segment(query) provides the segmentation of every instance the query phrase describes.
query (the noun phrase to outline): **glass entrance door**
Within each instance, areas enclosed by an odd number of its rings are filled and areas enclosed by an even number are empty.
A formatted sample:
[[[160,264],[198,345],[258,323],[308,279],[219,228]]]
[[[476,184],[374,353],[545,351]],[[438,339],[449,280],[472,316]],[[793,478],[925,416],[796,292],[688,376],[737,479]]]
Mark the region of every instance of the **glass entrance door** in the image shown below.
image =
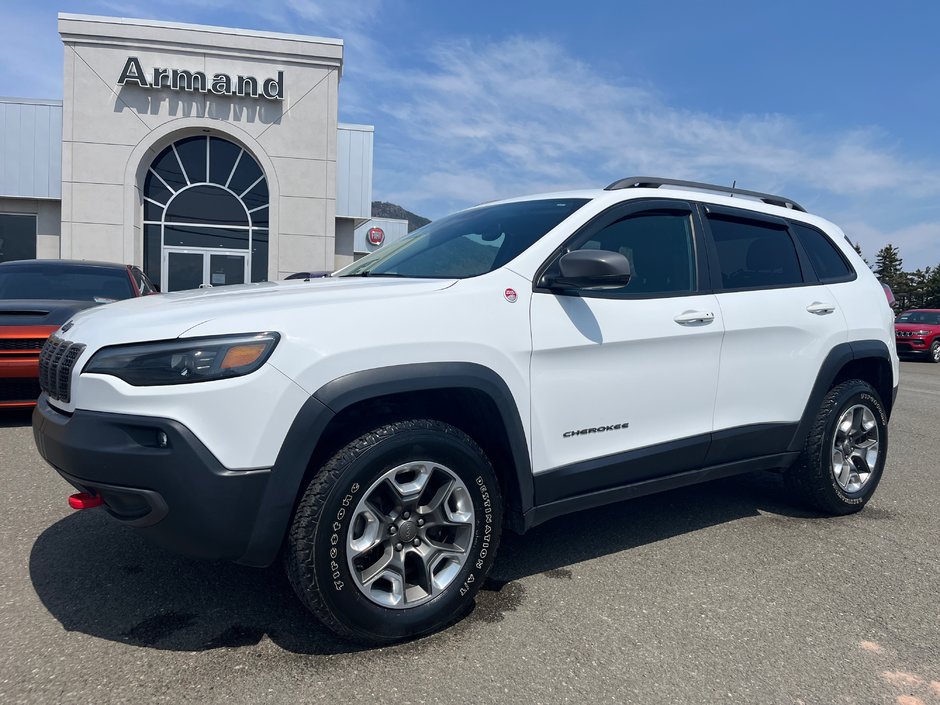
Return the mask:
[[[165,281],[161,283],[161,290],[165,292],[175,291],[198,288],[204,283],[204,254],[197,252],[166,251],[162,270]]]
[[[212,253],[208,255],[209,273],[209,285],[214,286],[241,284],[245,283],[247,258],[244,254],[222,254]]]
[[[215,249],[207,250],[191,248],[164,248],[162,272],[161,291],[168,292],[227,285],[242,284],[247,281],[248,267],[248,257],[245,251],[222,251]]]

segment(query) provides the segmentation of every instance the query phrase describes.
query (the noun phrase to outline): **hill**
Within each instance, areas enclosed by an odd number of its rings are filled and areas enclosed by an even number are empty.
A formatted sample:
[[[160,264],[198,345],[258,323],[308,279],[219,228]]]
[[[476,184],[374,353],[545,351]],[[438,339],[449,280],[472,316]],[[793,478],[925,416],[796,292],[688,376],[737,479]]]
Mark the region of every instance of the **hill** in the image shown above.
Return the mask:
[[[411,212],[396,204],[379,201],[372,201],[372,216],[408,220],[408,231],[410,232],[431,222],[429,219],[422,217]]]

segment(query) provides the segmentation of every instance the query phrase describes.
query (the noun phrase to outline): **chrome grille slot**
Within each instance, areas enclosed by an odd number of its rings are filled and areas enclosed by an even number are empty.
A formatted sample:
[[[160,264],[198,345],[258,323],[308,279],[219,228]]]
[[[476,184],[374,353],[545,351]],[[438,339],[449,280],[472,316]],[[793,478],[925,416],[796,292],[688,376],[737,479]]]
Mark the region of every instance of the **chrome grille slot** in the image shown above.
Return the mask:
[[[66,403],[70,403],[70,390],[71,374],[78,358],[86,346],[82,344],[66,341],[55,336],[51,336],[41,350],[39,362],[39,381],[41,389],[51,398]]]

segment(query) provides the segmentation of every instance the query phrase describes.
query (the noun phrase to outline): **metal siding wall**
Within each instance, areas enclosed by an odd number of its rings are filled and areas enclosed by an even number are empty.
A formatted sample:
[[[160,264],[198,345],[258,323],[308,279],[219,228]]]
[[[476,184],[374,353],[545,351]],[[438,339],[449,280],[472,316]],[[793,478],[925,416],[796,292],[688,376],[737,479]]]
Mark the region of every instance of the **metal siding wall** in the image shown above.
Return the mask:
[[[61,107],[49,110],[49,149],[46,161],[49,165],[48,186],[49,192],[56,198],[61,198],[62,172],[62,146],[63,124],[63,112]]]
[[[336,216],[348,215],[349,209],[349,170],[350,132],[340,127],[337,132],[336,169]]]
[[[61,104],[7,100],[0,100],[0,196],[13,196],[27,198],[61,198],[62,110]]]
[[[373,131],[340,124],[338,128],[337,141],[337,158],[336,213],[338,217],[367,218],[371,216],[372,184]]]
[[[373,166],[374,132],[363,133],[363,140],[361,182],[363,184],[362,203],[363,211],[362,209],[363,217],[371,217]]]
[[[349,148],[346,156],[348,163],[348,182],[346,186],[348,195],[348,208],[341,214],[348,216],[358,215],[362,213],[360,206],[361,202],[361,178],[357,178],[360,174],[361,133],[354,131],[347,131]]]

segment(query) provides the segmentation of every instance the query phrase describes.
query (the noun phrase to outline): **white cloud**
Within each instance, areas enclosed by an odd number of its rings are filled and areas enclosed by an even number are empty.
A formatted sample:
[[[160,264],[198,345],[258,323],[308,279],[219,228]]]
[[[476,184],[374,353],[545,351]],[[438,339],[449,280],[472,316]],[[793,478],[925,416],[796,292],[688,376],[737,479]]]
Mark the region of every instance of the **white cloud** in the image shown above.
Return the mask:
[[[823,133],[793,116],[748,114],[732,119],[679,107],[635,77],[617,75],[616,69],[587,65],[554,42],[520,37],[498,42],[442,41],[422,57],[429,65],[418,70],[379,63],[372,67],[373,88],[378,91],[376,195],[435,217],[453,208],[502,196],[572,187],[594,187],[631,174],[649,174],[730,184],[733,179],[743,188],[782,192],[822,212],[837,210],[865,223],[873,245],[893,236],[910,262],[940,261],[940,211],[933,204],[940,196],[940,167],[907,158],[878,129]],[[910,223],[912,205],[938,222]],[[899,220],[888,225],[893,212]]]
[[[380,78],[398,87],[384,111],[407,127],[416,143],[433,144],[441,159],[456,160],[498,179],[526,183],[551,177],[561,186],[571,183],[570,170],[615,176],[638,170],[684,176],[727,175],[761,183],[801,183],[837,194],[852,195],[902,183],[917,183],[917,196],[940,195],[940,171],[902,159],[889,148],[876,145],[876,135],[869,132],[817,135],[794,119],[780,115],[745,115],[734,121],[671,106],[653,91],[627,81],[608,78],[607,73],[582,63],[550,41],[516,38],[497,43],[448,43],[431,51],[432,68],[419,71],[388,70]],[[474,167],[476,155],[499,156],[499,165],[483,159]]]
[[[860,244],[866,259],[873,265],[879,250],[887,244],[892,244],[899,248],[902,257],[904,269],[910,271],[928,266],[935,267],[940,266],[940,222],[923,222],[895,229],[882,229],[862,221],[849,221],[842,224],[843,229],[851,240]]]
[[[409,44],[382,24],[382,0],[338,4],[327,0],[204,0],[197,6],[186,0],[93,0],[82,11],[155,16],[173,20],[267,27],[274,30],[344,38],[346,58],[340,96],[341,114],[356,121],[376,124],[374,195],[433,218],[469,204],[507,196],[573,187],[598,186],[631,174],[649,174],[730,184],[735,179],[740,187],[784,193],[854,231],[869,256],[889,240],[900,247],[908,267],[940,262],[940,167],[911,156],[884,129],[823,129],[796,115],[768,114],[721,115],[690,109],[638,75],[624,75],[622,65],[589,64],[554,41],[522,36],[497,41],[442,35],[433,45]],[[0,74],[22,76],[23,92],[54,97],[60,93],[61,58],[47,49],[57,45],[53,12],[37,9],[7,14],[9,42],[0,47]]]

